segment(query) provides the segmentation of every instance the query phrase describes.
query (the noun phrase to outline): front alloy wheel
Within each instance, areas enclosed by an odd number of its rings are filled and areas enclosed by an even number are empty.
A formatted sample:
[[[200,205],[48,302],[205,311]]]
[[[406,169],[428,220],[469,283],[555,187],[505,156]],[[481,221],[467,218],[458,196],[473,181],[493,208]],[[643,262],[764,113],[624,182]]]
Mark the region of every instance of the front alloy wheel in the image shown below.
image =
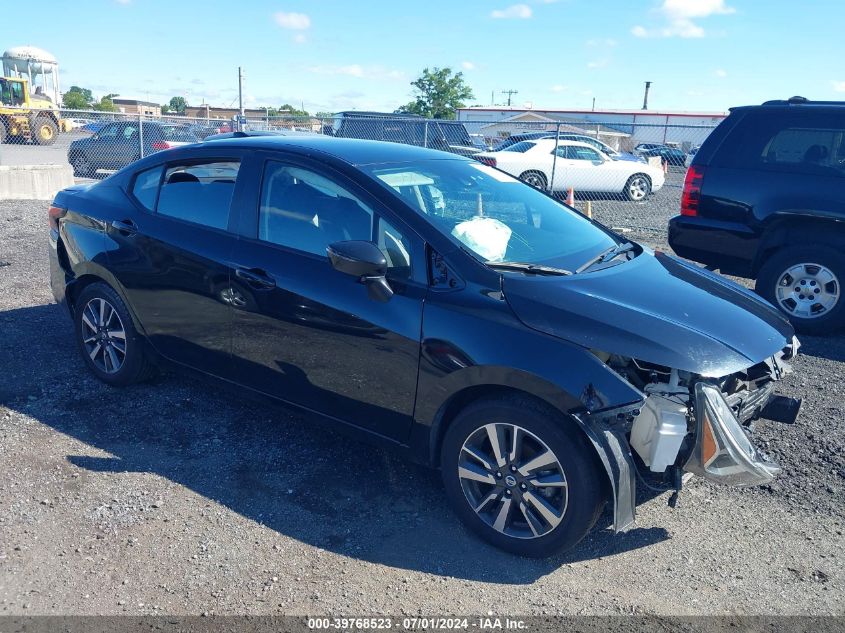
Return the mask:
[[[496,531],[513,538],[536,538],[547,534],[559,525],[566,512],[568,500],[567,482],[564,470],[557,456],[539,437],[518,425],[490,423],[478,429],[464,441],[458,464],[458,475],[466,499],[479,517]]]
[[[545,557],[567,550],[579,542],[594,525],[607,499],[606,479],[595,450],[574,420],[540,401],[527,396],[513,394],[483,399],[470,404],[451,421],[442,442],[440,463],[445,493],[456,513],[470,529],[482,538],[499,548],[522,556]]]

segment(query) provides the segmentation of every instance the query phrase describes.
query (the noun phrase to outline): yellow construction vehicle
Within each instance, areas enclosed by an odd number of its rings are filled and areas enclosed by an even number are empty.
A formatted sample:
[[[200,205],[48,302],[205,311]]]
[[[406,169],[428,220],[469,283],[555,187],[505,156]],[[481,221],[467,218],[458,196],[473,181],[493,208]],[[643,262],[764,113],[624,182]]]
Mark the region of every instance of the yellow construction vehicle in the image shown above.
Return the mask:
[[[29,142],[41,145],[49,145],[54,143],[62,125],[58,108],[48,97],[37,94],[30,94],[28,82],[25,78],[0,77],[0,143],[13,142],[23,143]]]

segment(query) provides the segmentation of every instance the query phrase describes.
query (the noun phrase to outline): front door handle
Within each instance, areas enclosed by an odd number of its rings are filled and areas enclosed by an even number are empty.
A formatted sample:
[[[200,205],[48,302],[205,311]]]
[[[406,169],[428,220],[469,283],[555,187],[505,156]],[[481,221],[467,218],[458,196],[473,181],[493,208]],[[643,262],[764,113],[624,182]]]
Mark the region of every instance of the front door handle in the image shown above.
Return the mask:
[[[235,270],[235,275],[239,278],[245,281],[250,285],[254,287],[267,289],[276,287],[276,281],[263,270],[255,268],[247,268],[237,267]]]
[[[111,223],[112,227],[122,234],[129,236],[137,233],[137,225],[131,220],[127,219],[125,220],[116,220]]]

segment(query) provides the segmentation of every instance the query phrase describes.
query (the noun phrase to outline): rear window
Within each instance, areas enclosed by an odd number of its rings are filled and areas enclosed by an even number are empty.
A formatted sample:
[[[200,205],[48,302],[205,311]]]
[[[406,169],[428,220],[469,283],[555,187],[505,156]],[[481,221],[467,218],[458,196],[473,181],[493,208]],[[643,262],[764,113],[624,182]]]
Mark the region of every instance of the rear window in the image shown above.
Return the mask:
[[[834,115],[797,109],[789,112],[760,110],[749,112],[723,143],[713,161],[714,165],[734,168],[841,177],[845,174],[845,121]]]
[[[501,151],[515,152],[520,153],[524,153],[533,148],[537,143],[530,141],[521,141],[509,146],[502,149]]]
[[[186,165],[169,166],[165,172],[155,211],[159,214],[218,229],[227,229],[229,210],[239,168],[239,161],[216,161]]]

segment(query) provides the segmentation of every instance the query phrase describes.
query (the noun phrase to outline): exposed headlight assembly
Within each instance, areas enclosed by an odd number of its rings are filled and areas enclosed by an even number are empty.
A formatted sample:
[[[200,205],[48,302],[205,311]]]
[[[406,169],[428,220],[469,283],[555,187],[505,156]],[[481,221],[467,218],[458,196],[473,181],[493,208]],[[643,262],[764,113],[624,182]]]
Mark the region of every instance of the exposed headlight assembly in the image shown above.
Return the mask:
[[[700,382],[695,385],[695,409],[697,429],[695,445],[684,469],[712,481],[729,485],[746,486],[765,484],[773,480],[781,471],[780,467],[760,453],[752,444],[731,410],[719,388],[710,384]]]

